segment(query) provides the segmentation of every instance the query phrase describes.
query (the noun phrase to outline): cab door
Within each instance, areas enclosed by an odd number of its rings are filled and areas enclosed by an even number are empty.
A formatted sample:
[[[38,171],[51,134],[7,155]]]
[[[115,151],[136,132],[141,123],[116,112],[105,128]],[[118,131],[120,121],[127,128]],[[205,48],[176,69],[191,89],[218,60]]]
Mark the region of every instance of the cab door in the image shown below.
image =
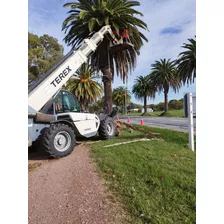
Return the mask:
[[[77,99],[74,95],[67,91],[63,90],[61,90],[55,98],[55,109],[58,119],[60,119],[60,117],[68,117],[72,120],[76,127],[78,131],[80,136],[91,137],[91,136],[95,136],[98,130],[100,123],[99,117],[94,114],[85,113],[81,113],[80,105]]]

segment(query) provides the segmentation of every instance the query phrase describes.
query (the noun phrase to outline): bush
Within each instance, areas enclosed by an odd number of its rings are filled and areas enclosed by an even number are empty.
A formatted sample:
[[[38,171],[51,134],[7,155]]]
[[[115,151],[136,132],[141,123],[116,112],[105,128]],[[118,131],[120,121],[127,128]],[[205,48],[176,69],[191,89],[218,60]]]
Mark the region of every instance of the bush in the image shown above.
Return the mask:
[[[169,109],[172,110],[178,110],[183,109],[184,103],[182,101],[176,100],[170,100],[168,104]]]
[[[164,111],[165,107],[165,103],[164,102],[160,102],[157,106],[157,109],[160,111]]]

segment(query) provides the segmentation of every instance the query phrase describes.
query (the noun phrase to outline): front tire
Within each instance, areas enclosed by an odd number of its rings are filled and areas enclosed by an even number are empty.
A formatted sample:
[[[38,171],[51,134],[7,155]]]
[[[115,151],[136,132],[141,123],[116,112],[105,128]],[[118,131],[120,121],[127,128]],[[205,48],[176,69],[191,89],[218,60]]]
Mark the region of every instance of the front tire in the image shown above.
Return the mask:
[[[73,150],[75,146],[76,141],[74,131],[68,125],[61,123],[54,123],[56,124],[52,124],[49,128],[46,128],[42,136],[41,137],[41,145],[44,150],[52,157],[57,158],[68,156]]]
[[[113,138],[115,135],[115,126],[114,122],[112,118],[108,116],[106,116],[105,119],[100,121],[99,134],[102,138],[107,139]]]

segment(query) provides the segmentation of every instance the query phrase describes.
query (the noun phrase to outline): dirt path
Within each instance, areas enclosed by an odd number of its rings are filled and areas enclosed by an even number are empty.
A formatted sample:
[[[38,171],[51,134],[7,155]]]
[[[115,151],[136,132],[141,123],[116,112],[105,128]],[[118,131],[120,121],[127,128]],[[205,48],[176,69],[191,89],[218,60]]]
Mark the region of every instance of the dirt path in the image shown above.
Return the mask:
[[[70,156],[64,158],[53,160],[49,160],[44,157],[29,156],[29,186],[28,190],[29,198],[29,224],[62,224],[66,223],[79,224],[83,223],[88,224],[130,223],[128,216],[124,211],[121,205],[108,199],[108,195],[107,188],[104,182],[100,179],[99,175],[96,171],[96,169],[89,156],[89,151],[87,147],[82,145],[78,145]]]

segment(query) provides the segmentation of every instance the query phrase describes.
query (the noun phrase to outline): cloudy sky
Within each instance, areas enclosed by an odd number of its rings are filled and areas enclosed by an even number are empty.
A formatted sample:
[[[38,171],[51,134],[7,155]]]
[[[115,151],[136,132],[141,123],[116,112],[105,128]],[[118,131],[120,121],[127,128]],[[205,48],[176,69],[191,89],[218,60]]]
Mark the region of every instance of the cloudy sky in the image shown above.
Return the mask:
[[[140,56],[138,57],[136,69],[130,74],[127,85],[130,91],[135,79],[139,74],[144,76],[150,73],[151,65],[155,60],[166,58],[176,59],[178,55],[182,50],[181,46],[189,41],[186,39],[193,38],[196,34],[196,0],[140,0],[141,5],[137,9],[145,16],[141,18],[148,26],[149,31],[143,31],[149,41],[145,43],[140,52]],[[67,0],[29,0],[28,13],[28,25],[29,31],[39,36],[39,35],[48,34],[58,39],[59,43],[63,45],[65,54],[71,49],[65,45],[63,41],[65,34],[61,31],[62,23],[67,16],[66,14],[69,8],[63,8],[63,4],[71,1]],[[179,91],[179,93],[174,93],[171,89],[169,93],[169,100],[183,98],[184,93],[189,92],[196,92],[196,83],[192,84],[194,85],[182,87]],[[154,103],[163,102],[164,100],[163,93],[157,95],[155,100],[150,100],[149,103]],[[115,77],[113,88],[124,85],[118,77]],[[132,96],[132,101],[136,103],[143,103],[136,100]]]

